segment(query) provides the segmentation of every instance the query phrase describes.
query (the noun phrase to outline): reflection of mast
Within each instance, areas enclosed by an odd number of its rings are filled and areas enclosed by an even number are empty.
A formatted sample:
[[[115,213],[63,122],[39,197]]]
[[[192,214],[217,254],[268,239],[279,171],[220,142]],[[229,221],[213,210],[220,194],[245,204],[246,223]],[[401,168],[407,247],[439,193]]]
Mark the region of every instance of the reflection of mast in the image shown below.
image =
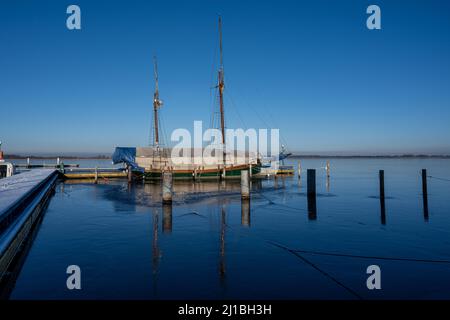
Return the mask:
[[[160,108],[163,104],[163,103],[159,98],[158,78],[157,61],[155,56],[154,59],[154,69],[155,85],[155,89],[153,102],[154,120],[154,136],[153,145],[158,147],[159,143],[159,130],[158,125],[159,121],[158,116],[158,108]]]
[[[225,275],[225,231],[226,225],[225,216],[226,214],[224,208],[222,208],[221,215],[221,222],[220,243],[220,252],[219,269],[220,279],[224,281]]]

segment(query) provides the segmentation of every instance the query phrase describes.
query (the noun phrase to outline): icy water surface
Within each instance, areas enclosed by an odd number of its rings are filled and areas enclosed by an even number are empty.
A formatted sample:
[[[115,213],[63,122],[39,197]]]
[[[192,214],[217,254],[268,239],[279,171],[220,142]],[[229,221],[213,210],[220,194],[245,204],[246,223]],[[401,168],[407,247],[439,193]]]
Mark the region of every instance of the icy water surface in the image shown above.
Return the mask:
[[[172,208],[161,206],[160,184],[139,184],[129,186],[126,181],[103,180],[99,185],[64,183],[59,184],[46,212],[38,233],[11,294],[12,299],[244,299],[252,298],[289,299],[450,299],[450,161],[435,159],[331,159],[331,177],[327,183],[323,159],[302,160],[302,168],[317,168],[317,213],[308,213],[305,172],[298,181],[297,176],[253,182],[252,201],[240,203],[239,182],[175,183],[175,201]],[[66,285],[66,267],[74,264],[80,266],[82,274],[82,290],[67,290]],[[370,264],[381,267],[381,290],[368,290],[366,269]],[[423,210],[420,171],[423,167],[428,169],[428,187],[429,215],[425,216]],[[385,169],[386,209],[382,216],[378,194],[378,169]],[[377,258],[399,258],[408,260],[385,260]],[[416,258],[423,261],[407,261]]]

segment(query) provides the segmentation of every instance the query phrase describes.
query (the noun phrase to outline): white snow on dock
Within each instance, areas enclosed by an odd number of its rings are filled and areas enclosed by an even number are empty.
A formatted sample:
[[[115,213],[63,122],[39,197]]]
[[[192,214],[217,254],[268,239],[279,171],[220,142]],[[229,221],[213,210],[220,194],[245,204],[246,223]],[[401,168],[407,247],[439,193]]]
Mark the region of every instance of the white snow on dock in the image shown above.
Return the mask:
[[[0,179],[0,218],[2,214],[12,206],[18,202],[43,181],[51,175],[57,170],[54,169],[34,169],[29,171],[14,175],[6,178]]]

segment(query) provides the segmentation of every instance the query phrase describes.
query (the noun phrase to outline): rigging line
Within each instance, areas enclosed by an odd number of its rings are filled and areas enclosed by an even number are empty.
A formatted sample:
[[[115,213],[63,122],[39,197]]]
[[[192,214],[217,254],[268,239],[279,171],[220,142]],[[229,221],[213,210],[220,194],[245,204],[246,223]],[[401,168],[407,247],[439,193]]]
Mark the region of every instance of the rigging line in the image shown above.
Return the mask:
[[[225,92],[226,95],[229,99],[233,108],[231,109],[237,114],[238,118],[243,126],[243,128],[247,128],[247,126],[245,122],[241,116],[235,103],[234,102],[233,98],[232,98],[230,93],[229,92]]]
[[[330,274],[321,269],[315,264],[305,258],[297,252],[290,249],[286,247],[271,241],[266,241],[270,244],[277,247],[285,250],[289,252],[299,258],[303,261],[328,278],[338,285],[346,290],[358,299],[363,301],[363,297],[353,290],[338,280]]]
[[[312,251],[304,250],[290,249],[295,252],[299,252],[309,254],[328,256],[347,257],[351,258],[368,259],[380,260],[399,261],[418,262],[431,263],[435,263],[450,264],[450,260],[437,260],[427,259],[405,258],[382,257],[376,256],[367,256],[357,255],[345,254],[328,252]]]

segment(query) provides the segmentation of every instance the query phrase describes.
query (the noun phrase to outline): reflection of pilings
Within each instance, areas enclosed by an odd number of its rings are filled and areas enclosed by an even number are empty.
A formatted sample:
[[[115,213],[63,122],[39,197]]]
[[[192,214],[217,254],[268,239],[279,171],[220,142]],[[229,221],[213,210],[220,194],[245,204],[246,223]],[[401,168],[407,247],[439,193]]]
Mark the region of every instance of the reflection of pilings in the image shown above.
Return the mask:
[[[169,204],[165,204],[162,206],[163,214],[162,224],[163,229],[163,233],[171,233],[172,231],[172,206]]]
[[[248,170],[242,170],[241,173],[241,198],[244,199],[249,199],[250,197],[250,189],[249,178],[249,174]]]
[[[170,172],[164,172],[163,175],[163,183],[162,187],[163,199],[163,203],[166,204],[171,204],[172,202],[172,182],[173,184],[172,177],[172,173]]]
[[[225,268],[225,238],[226,218],[226,214],[224,208],[222,208],[221,215],[221,221],[220,242],[220,252],[219,267],[219,271],[220,279],[224,281],[226,271]]]
[[[158,245],[158,217],[158,212],[154,212],[153,215],[153,232],[152,251],[153,255],[152,259],[153,265],[153,273],[156,274],[157,272],[159,262],[160,254],[159,248]]]
[[[379,170],[379,189],[380,189],[379,193],[380,202],[381,218],[381,222],[383,225],[386,224],[386,217],[385,202],[385,198],[384,179],[384,170]]]
[[[250,225],[250,200],[248,199],[242,199],[241,204],[241,225],[244,226],[249,227]]]
[[[315,169],[307,169],[307,195],[308,213],[308,217],[310,220],[314,220],[317,218],[316,197],[316,173]]]
[[[427,171],[426,169],[422,169],[422,186],[423,202],[423,206],[424,216],[425,220],[428,220],[429,217],[428,212],[428,204],[427,185]]]
[[[326,190],[328,194],[330,191],[330,178],[328,175],[326,178]]]

